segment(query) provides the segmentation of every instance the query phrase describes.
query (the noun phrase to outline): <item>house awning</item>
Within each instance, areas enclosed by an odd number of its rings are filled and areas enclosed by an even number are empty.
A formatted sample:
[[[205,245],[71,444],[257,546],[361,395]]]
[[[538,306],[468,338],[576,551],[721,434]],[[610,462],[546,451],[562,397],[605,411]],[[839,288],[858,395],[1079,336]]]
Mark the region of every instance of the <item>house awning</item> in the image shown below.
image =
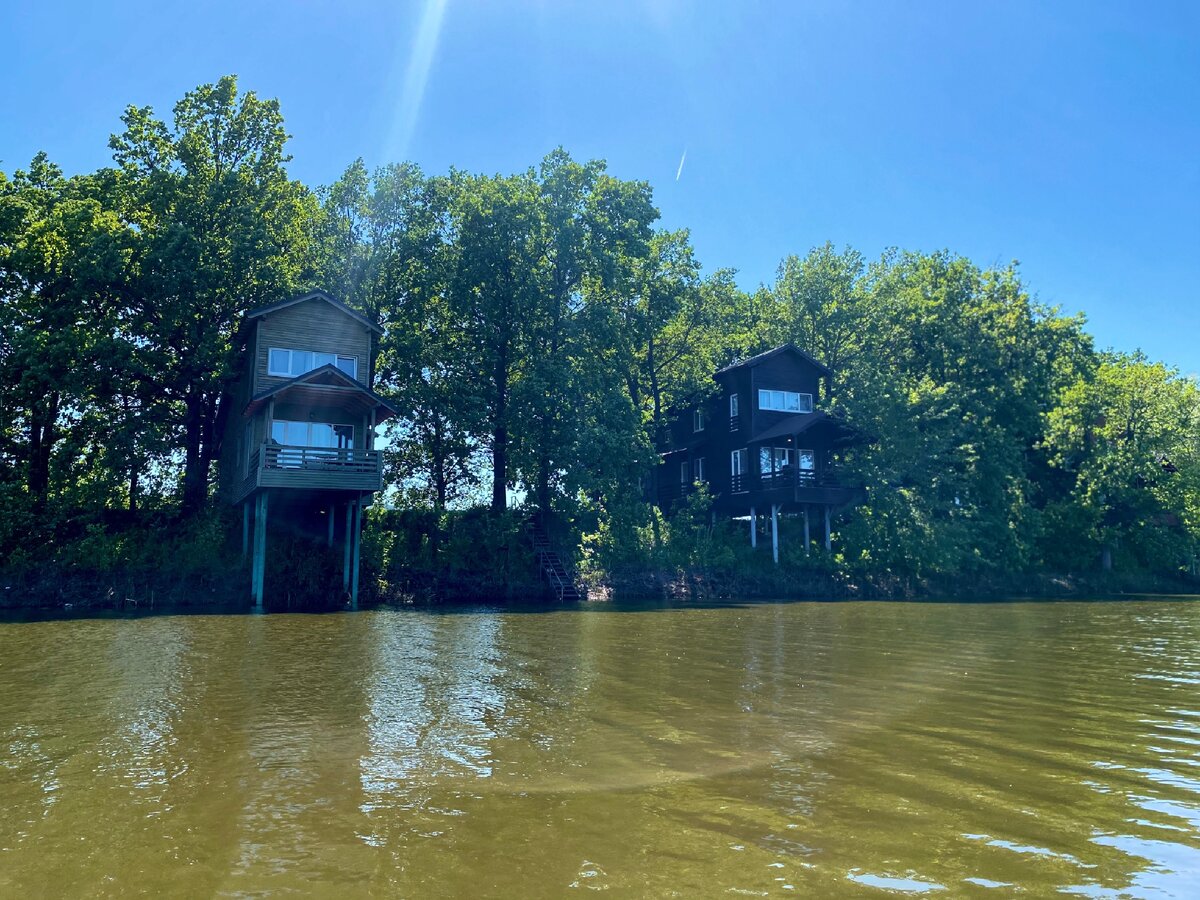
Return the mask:
[[[291,379],[259,393],[248,402],[242,414],[245,418],[255,414],[274,398],[302,404],[341,407],[364,413],[376,411],[376,423],[385,421],[399,414],[395,407],[371,390],[332,364],[328,364],[319,368]]]
[[[827,438],[831,446],[843,446],[851,444],[861,439],[860,432],[841,420],[821,411],[812,413],[793,415],[755,434],[748,439],[748,444],[762,443],[786,437],[794,437],[805,434]]]

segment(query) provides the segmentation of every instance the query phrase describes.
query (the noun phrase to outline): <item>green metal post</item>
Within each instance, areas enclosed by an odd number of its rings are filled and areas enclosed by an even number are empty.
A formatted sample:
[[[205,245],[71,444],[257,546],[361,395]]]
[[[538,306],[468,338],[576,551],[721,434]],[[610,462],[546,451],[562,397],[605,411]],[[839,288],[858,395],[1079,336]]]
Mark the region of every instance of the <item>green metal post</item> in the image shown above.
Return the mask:
[[[360,564],[361,543],[360,539],[361,535],[362,501],[360,497],[354,504],[355,513],[354,518],[354,529],[353,533],[354,547],[352,566],[351,595],[351,609],[358,609],[359,568]]]
[[[351,527],[351,503],[347,501],[346,508],[345,537],[344,546],[343,573],[343,590],[348,592],[350,585],[350,569],[352,530]]]
[[[255,543],[255,567],[254,590],[255,612],[263,612],[264,602],[265,562],[266,550],[266,534],[268,519],[268,493],[264,489],[259,496],[259,506],[256,524]]]

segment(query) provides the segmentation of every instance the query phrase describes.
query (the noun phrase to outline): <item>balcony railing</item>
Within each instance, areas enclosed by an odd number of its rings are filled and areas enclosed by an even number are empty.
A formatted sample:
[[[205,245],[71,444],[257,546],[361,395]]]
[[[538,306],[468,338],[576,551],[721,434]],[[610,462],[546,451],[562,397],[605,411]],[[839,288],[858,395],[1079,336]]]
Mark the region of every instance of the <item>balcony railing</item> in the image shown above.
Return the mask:
[[[276,487],[302,489],[325,489],[359,491],[376,491],[382,488],[381,451],[373,450],[264,444],[260,446],[251,460],[251,466],[239,494],[244,496],[259,487]]]
[[[380,451],[355,449],[276,445],[265,445],[261,448],[262,454],[261,467],[265,469],[302,469],[322,471],[334,471],[343,473],[376,474],[380,471]]]

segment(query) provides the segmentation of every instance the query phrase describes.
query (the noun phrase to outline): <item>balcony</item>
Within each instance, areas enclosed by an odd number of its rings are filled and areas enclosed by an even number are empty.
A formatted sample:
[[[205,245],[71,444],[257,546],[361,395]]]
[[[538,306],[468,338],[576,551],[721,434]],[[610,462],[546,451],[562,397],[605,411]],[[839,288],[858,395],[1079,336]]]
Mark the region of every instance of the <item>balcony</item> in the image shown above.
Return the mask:
[[[243,482],[240,496],[244,497],[258,487],[287,488],[305,490],[377,491],[382,489],[381,451],[371,450],[265,444],[258,447],[250,461],[249,471]]]

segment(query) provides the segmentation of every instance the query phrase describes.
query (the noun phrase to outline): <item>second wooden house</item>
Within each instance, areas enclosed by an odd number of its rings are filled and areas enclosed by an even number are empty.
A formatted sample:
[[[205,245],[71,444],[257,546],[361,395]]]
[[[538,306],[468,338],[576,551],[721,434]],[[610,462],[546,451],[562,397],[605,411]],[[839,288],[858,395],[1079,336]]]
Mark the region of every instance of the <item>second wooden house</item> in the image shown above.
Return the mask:
[[[814,526],[822,528],[826,548],[830,547],[832,513],[854,502],[862,492],[840,479],[835,462],[840,451],[862,439],[859,431],[821,408],[822,382],[831,376],[830,370],[791,342],[715,372],[716,390],[707,400],[679,414],[671,424],[657,475],[657,501],[663,508],[675,506],[702,483],[713,496],[713,514],[750,519],[750,541],[757,545],[759,516],[769,516],[774,556],[778,561],[778,516],[792,512],[803,517],[806,549]]]

